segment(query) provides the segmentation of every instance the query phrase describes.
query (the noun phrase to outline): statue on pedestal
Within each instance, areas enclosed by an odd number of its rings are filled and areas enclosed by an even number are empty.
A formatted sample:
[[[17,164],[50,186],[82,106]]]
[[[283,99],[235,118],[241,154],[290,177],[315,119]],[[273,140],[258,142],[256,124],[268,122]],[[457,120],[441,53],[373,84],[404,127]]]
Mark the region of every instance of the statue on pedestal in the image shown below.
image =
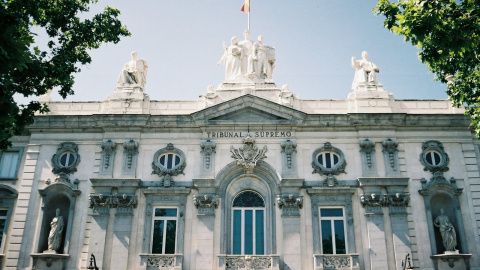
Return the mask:
[[[244,40],[239,42],[239,46],[242,47],[243,53],[241,72],[244,77],[251,78],[255,75],[254,56],[254,42],[250,40],[250,34],[249,30],[245,30],[243,36],[244,36]]]
[[[440,215],[436,218],[434,222],[434,226],[438,227],[440,232],[443,244],[444,247],[446,252],[453,251],[453,252],[457,251],[455,248],[457,244],[456,234],[455,229],[451,223],[448,217],[444,213],[444,209],[440,209]]]
[[[242,74],[241,75],[242,60],[243,56],[243,52],[242,48],[238,45],[238,41],[237,37],[232,37],[231,42],[231,46],[227,47],[224,42],[223,46],[224,48],[224,53],[222,57],[216,65],[225,64],[225,80],[236,80],[240,78]]]
[[[48,251],[52,251],[56,252],[59,248],[62,240],[62,234],[64,227],[64,221],[62,216],[59,216],[61,210],[57,208],[56,211],[56,215],[52,220],[50,224],[51,228],[48,239]]]
[[[360,85],[377,84],[376,75],[379,71],[379,68],[373,63],[368,60],[368,54],[365,50],[362,53],[362,60],[357,60],[353,56],[351,60],[352,67],[356,69],[352,86],[352,90],[357,90]]]
[[[144,91],[146,82],[146,78],[148,69],[148,63],[142,59],[138,59],[137,52],[131,52],[131,61],[127,62],[121,72],[119,76],[117,81],[118,85],[118,88],[139,88],[140,91]]]

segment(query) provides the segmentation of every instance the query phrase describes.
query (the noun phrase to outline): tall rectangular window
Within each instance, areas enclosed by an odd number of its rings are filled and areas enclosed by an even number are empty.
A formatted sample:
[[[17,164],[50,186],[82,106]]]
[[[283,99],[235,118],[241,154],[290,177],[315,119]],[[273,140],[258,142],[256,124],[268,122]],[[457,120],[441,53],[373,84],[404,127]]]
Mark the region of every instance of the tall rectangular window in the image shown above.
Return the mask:
[[[5,227],[7,219],[7,215],[8,211],[7,209],[1,209],[0,207],[0,247],[3,247],[5,235]]]
[[[246,208],[241,209],[234,209],[233,214],[233,236],[232,238],[233,254],[246,255],[264,255],[265,253],[264,247],[265,243],[264,230],[264,209]]]
[[[155,208],[154,210],[152,238],[152,254],[175,254],[177,225],[177,219],[178,221],[177,212],[178,212],[176,208]]]
[[[345,223],[345,217],[343,208],[320,208],[320,219],[321,235],[321,239],[323,254],[346,254],[346,246]]]
[[[20,158],[20,152],[18,151],[6,151],[1,154],[0,155],[0,178],[16,178],[17,176],[18,165]]]

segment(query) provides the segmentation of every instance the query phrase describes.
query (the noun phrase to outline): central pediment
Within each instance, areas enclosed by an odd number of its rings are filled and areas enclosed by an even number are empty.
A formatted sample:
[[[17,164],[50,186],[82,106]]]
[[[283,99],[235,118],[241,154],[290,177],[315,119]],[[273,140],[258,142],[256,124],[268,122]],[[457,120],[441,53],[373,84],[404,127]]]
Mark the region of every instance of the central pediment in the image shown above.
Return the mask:
[[[192,114],[193,119],[198,125],[207,124],[254,124],[283,124],[287,125],[292,124],[297,124],[302,122],[307,114],[302,112],[256,96],[250,95],[245,95],[234,99],[230,100],[205,109]]]

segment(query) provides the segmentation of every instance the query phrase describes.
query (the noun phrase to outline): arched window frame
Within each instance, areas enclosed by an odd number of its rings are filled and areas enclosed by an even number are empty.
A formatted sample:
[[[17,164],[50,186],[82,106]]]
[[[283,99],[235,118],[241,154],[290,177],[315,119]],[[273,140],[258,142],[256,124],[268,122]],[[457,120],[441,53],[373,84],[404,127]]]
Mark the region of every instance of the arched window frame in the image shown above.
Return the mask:
[[[253,190],[243,190],[235,196],[232,202],[231,221],[232,219],[231,234],[231,246],[232,254],[237,255],[265,255],[265,245],[266,241],[265,236],[265,214],[265,199],[257,192]],[[237,199],[241,196],[248,193],[251,193],[261,199],[261,205],[253,206],[236,206]],[[247,227],[246,218],[249,212],[251,215],[250,219],[251,223],[251,249],[248,248],[246,243]],[[235,238],[239,233],[239,238]]]

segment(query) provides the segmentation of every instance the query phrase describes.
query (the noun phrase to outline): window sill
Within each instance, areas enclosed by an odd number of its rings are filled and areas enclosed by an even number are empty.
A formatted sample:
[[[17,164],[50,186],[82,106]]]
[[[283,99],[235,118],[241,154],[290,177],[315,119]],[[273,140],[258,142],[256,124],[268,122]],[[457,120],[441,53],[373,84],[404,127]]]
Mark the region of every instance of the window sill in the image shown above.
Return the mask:
[[[147,270],[154,269],[162,269],[181,270],[183,262],[183,254],[140,254],[141,260],[141,264],[142,268]]]
[[[279,255],[218,255],[219,265],[218,270],[235,269],[258,269],[279,270]]]
[[[0,177],[0,181],[14,181],[18,180],[18,177]]]
[[[314,270],[332,269],[343,270],[360,270],[359,263],[359,254],[314,254]]]

